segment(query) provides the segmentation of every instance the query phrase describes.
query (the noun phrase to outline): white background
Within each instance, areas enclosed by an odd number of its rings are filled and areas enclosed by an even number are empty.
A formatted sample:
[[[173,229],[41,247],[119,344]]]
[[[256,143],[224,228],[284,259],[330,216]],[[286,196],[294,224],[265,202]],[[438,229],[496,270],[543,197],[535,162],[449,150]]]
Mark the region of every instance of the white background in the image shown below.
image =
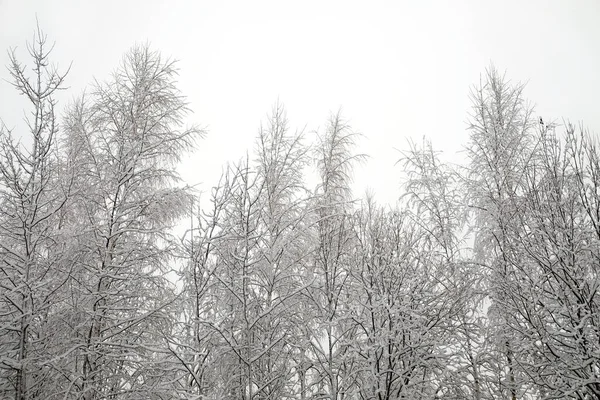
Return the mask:
[[[207,191],[216,182],[225,161],[242,158],[252,147],[259,125],[278,98],[286,106],[292,129],[305,129],[309,140],[314,130],[324,126],[329,113],[340,108],[354,129],[363,134],[358,151],[372,156],[355,174],[356,196],[371,187],[380,202],[393,202],[399,193],[400,167],[393,164],[401,157],[397,149],[406,149],[409,138],[419,143],[425,135],[451,160],[460,162],[460,148],[467,142],[466,122],[470,106],[469,91],[492,62],[513,81],[527,82],[526,95],[536,106],[536,115],[561,123],[564,118],[583,124],[595,134],[600,133],[600,1],[398,1],[394,2],[308,1],[18,1],[0,0],[0,50],[16,46],[20,59],[25,61],[25,41],[31,40],[37,19],[51,42],[57,42],[52,58],[61,68],[73,64],[66,84],[72,88],[60,99],[62,106],[78,95],[95,79],[105,80],[118,65],[123,54],[134,44],[148,42],[165,56],[180,60],[180,88],[187,97],[194,113],[189,120],[208,128],[209,135],[199,143],[198,151],[186,159],[181,169],[186,180]],[[25,132],[22,120],[24,103],[3,79],[0,83],[0,116],[16,136]],[[8,64],[8,54],[0,51],[0,64]],[[0,78],[7,79],[9,74],[2,68]]]

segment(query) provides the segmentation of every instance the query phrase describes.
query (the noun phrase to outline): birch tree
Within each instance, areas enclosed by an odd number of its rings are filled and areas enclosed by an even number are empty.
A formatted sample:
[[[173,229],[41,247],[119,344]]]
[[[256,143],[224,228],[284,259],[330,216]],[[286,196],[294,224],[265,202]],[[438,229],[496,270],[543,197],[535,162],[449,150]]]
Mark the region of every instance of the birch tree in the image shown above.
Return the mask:
[[[419,249],[423,237],[422,232],[407,213],[396,210],[385,212],[374,205],[371,201],[367,201],[365,208],[360,211],[356,226],[358,237],[357,255],[360,259],[357,270],[352,272],[358,294],[354,299],[351,306],[353,322],[357,327],[349,352],[356,360],[355,378],[361,399],[380,399],[419,398],[432,395],[431,374],[439,372],[439,355],[436,346],[436,340],[442,342],[445,335],[434,337],[441,332],[435,327],[439,320],[430,320],[427,311],[434,311],[433,294],[428,286],[427,276],[421,273],[426,266],[419,255]]]
[[[350,291],[349,270],[351,263],[350,249],[352,239],[350,203],[352,199],[350,187],[353,166],[365,156],[353,153],[356,135],[339,113],[332,115],[324,132],[319,138],[316,149],[316,158],[320,181],[316,191],[315,212],[315,231],[314,265],[311,279],[313,283],[307,293],[314,317],[311,323],[305,325],[310,345],[310,350],[316,374],[312,382],[314,393],[332,400],[341,399],[350,394],[353,386],[351,358],[346,357],[349,345],[348,340],[353,337],[355,327],[345,316]]]
[[[231,196],[225,210],[224,223],[227,236],[223,238],[223,243],[218,252],[220,293],[222,304],[221,317],[205,323],[218,333],[227,351],[224,356],[228,372],[223,385],[227,390],[224,398],[252,399],[260,389],[257,382],[258,361],[261,357],[260,342],[257,332],[264,300],[261,291],[261,281],[259,272],[261,231],[259,225],[261,209],[258,205],[260,194],[263,189],[262,184],[246,159],[245,163],[241,163],[232,168],[231,189]]]
[[[438,153],[434,151],[431,143],[424,141],[422,148],[412,144],[409,152],[405,153],[401,161],[407,176],[400,211],[406,221],[396,228],[401,236],[393,240],[401,250],[406,245],[402,260],[395,262],[399,266],[395,275],[403,277],[402,299],[398,313],[401,317],[396,325],[404,326],[411,340],[401,345],[402,353],[412,357],[411,368],[402,368],[402,394],[409,398],[443,397],[448,398],[459,397],[454,391],[457,386],[456,378],[465,373],[454,366],[460,355],[460,330],[465,328],[464,323],[465,314],[472,308],[471,297],[478,277],[471,263],[465,262],[465,209],[462,203],[460,180],[457,171],[441,161]]]
[[[484,82],[472,92],[473,110],[469,123],[470,139],[467,149],[469,161],[468,171],[469,203],[475,217],[475,260],[486,268],[489,299],[487,315],[490,335],[486,339],[492,345],[490,356],[485,360],[486,382],[489,386],[491,396],[507,397],[513,400],[523,395],[527,389],[523,383],[523,376],[518,373],[515,356],[519,348],[507,324],[505,311],[515,271],[512,266],[520,264],[519,253],[515,249],[509,232],[521,209],[515,206],[523,192],[524,175],[529,165],[535,145],[535,139],[532,134],[533,120],[531,116],[532,109],[523,97],[523,85],[510,83],[492,67],[486,71]]]
[[[227,377],[221,377],[222,385],[230,390],[211,394],[215,396],[251,399],[274,399],[290,397],[298,390],[293,378],[294,362],[292,357],[297,351],[298,326],[303,322],[298,312],[298,304],[304,283],[302,274],[307,253],[303,246],[305,233],[303,217],[308,192],[303,188],[303,170],[308,160],[307,151],[302,142],[302,134],[290,134],[284,107],[277,103],[258,135],[254,162],[246,161],[230,168],[221,186],[213,192],[227,194],[218,201],[213,200],[214,212],[222,215],[216,227],[219,236],[197,249],[205,252],[209,244],[215,247],[213,261],[209,261],[211,282],[203,294],[206,302],[216,293],[223,301],[219,304],[211,303],[211,312],[199,318],[200,324],[209,330],[207,334],[217,338],[220,343],[211,350],[220,352],[219,368],[230,371]]]
[[[221,178],[218,184],[211,190],[210,207],[207,211],[198,206],[190,217],[191,225],[183,240],[183,256],[186,261],[180,273],[182,288],[180,303],[182,310],[172,335],[164,335],[167,346],[176,360],[174,364],[180,378],[177,391],[188,399],[223,398],[227,393],[224,387],[228,381],[222,378],[229,365],[224,360],[228,354],[227,346],[222,340],[215,328],[227,312],[222,302],[219,277],[222,272],[217,258],[220,248],[223,244],[222,240],[227,234],[223,222],[225,210],[230,200],[232,185],[226,172]]]
[[[521,342],[519,361],[541,398],[548,399],[558,398],[589,399],[600,398],[600,383],[598,351],[599,323],[597,313],[598,302],[597,289],[600,282],[597,272],[599,235],[598,224],[598,197],[600,161],[595,140],[584,132],[579,132],[571,125],[567,125],[564,136],[557,135],[551,125],[539,124],[539,146],[534,166],[527,173],[526,190],[522,206],[525,210],[518,222],[518,229],[511,232],[519,246],[523,263],[518,266],[518,279],[512,286],[509,325]]]
[[[163,386],[172,374],[163,368],[166,356],[159,332],[167,330],[172,320],[170,307],[174,300],[173,285],[166,277],[175,246],[169,230],[189,209],[190,195],[185,187],[177,186],[179,178],[174,166],[184,152],[191,149],[202,132],[195,127],[187,128],[182,125],[188,112],[185,100],[175,86],[176,69],[173,61],[165,60],[146,46],[136,46],[126,54],[120,67],[106,83],[97,83],[89,97],[85,97],[74,108],[73,123],[68,133],[70,143],[77,146],[75,163],[79,169],[77,184],[83,189],[76,198],[76,210],[82,221],[73,221],[72,229],[78,233],[84,258],[73,277],[72,295],[76,300],[73,311],[81,321],[76,325],[74,335],[78,348],[71,374],[73,395],[87,400],[115,396],[130,398],[157,398],[169,393],[170,385]]]
[[[69,176],[60,176],[58,152],[58,127],[55,96],[64,86],[65,74],[50,63],[52,48],[38,26],[31,43],[27,43],[27,50],[32,61],[31,72],[18,59],[16,50],[9,51],[10,64],[8,68],[13,88],[27,99],[32,111],[25,115],[26,131],[13,132],[3,125],[0,130],[0,397],[21,400],[46,396],[54,390],[52,381],[57,378],[57,367],[54,358],[63,358],[62,349],[51,349],[53,317],[60,309],[63,298],[62,288],[69,273],[62,261],[63,227],[60,214],[69,196]]]
[[[302,132],[291,133],[284,106],[277,102],[268,118],[266,126],[261,127],[257,140],[256,159],[258,175],[262,182],[263,191],[258,203],[263,211],[260,215],[260,222],[263,232],[261,240],[261,260],[259,266],[264,303],[261,309],[261,319],[258,324],[261,337],[258,398],[265,399],[277,399],[293,396],[297,389],[293,383],[292,369],[299,367],[291,357],[298,352],[297,343],[301,335],[297,328],[304,323],[300,305],[300,294],[305,288],[304,273],[308,262],[307,227],[306,221],[308,193],[304,186],[304,171],[309,161],[308,150],[303,143]]]

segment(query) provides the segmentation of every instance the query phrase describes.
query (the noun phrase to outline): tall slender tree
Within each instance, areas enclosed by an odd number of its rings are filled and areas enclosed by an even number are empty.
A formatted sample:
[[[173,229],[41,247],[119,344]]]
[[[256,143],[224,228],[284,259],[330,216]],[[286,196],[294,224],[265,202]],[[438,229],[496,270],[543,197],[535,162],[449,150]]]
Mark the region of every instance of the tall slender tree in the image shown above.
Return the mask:
[[[179,177],[174,166],[184,152],[192,148],[202,132],[195,127],[185,128],[183,123],[188,111],[185,100],[175,86],[176,69],[173,61],[165,60],[146,46],[136,46],[126,54],[120,67],[107,83],[97,83],[90,96],[73,107],[72,123],[67,133],[69,143],[78,149],[70,152],[79,171],[76,184],[82,188],[74,206],[81,219],[72,223],[72,230],[78,232],[83,257],[73,277],[73,311],[80,321],[75,328],[74,340],[78,348],[71,374],[72,390],[84,399],[124,396],[131,398],[157,398],[172,389],[164,382],[170,378],[169,370],[162,370],[166,354],[158,332],[166,330],[173,318],[169,313],[174,300],[173,285],[167,278],[175,246],[169,230],[189,209],[190,195],[186,187],[178,187]]]
[[[352,358],[346,357],[349,346],[347,340],[353,336],[355,328],[346,317],[348,297],[351,290],[348,279],[351,260],[350,252],[353,236],[351,232],[351,188],[353,166],[365,156],[354,153],[356,134],[338,112],[332,115],[324,133],[320,135],[315,153],[320,180],[315,197],[315,233],[313,279],[307,294],[314,313],[312,323],[306,325],[316,376],[312,383],[318,393],[332,400],[337,400],[349,396],[354,384],[351,378]]]
[[[69,177],[60,175],[58,152],[58,127],[55,96],[64,86],[65,73],[61,73],[50,62],[52,47],[48,44],[46,35],[38,28],[27,48],[33,64],[31,76],[26,66],[20,62],[14,49],[9,52],[10,64],[8,68],[14,88],[26,98],[32,110],[25,117],[27,132],[18,132],[23,144],[5,125],[0,128],[0,397],[21,400],[44,397],[53,392],[52,383],[56,376],[54,357],[62,357],[50,348],[53,315],[60,310],[63,299],[61,289],[69,272],[61,262],[63,243],[61,212],[69,196]]]
[[[484,82],[472,92],[473,110],[469,124],[470,139],[467,149],[468,161],[468,200],[475,218],[474,233],[476,260],[487,270],[488,310],[489,330],[490,354],[485,363],[487,382],[490,386],[492,396],[506,397],[515,400],[523,395],[527,389],[518,371],[514,356],[519,350],[519,346],[507,324],[506,306],[509,301],[506,293],[510,293],[515,271],[512,265],[520,263],[509,232],[522,209],[515,207],[517,197],[522,195],[525,172],[529,166],[535,146],[533,131],[534,122],[531,116],[532,109],[523,97],[524,85],[509,83],[493,66],[486,71]]]

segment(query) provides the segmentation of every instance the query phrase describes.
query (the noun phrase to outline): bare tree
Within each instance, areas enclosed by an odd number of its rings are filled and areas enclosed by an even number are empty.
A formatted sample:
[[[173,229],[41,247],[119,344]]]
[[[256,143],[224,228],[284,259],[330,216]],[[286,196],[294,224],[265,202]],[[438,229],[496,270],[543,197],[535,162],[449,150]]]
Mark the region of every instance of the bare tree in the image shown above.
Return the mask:
[[[397,344],[398,350],[410,363],[397,371],[402,378],[397,391],[407,398],[456,397],[457,377],[465,374],[455,369],[456,360],[460,358],[460,332],[465,315],[472,306],[469,302],[477,277],[470,263],[465,262],[464,238],[465,232],[465,209],[462,205],[461,187],[458,173],[447,164],[442,163],[429,142],[424,141],[422,148],[412,144],[401,160],[407,177],[404,187],[406,191],[400,202],[401,209],[394,212],[399,215],[394,235],[388,239],[397,249],[393,254],[402,256],[401,260],[393,261],[391,265],[396,265],[394,275],[400,277],[403,283],[398,290],[402,293],[396,307],[396,326],[402,327],[403,337],[407,336],[411,340]]]
[[[539,132],[539,145],[533,167],[527,171],[525,195],[520,205],[524,210],[518,221],[518,226],[510,232],[519,246],[521,262],[513,267],[518,270],[511,286],[509,326],[521,343],[518,360],[543,399],[569,398],[578,399],[600,399],[600,361],[597,355],[599,331],[597,288],[600,283],[597,271],[599,257],[598,200],[600,161],[595,140],[583,132],[578,133],[572,125],[567,125],[565,136],[557,136],[552,126],[542,126]]]
[[[227,393],[220,384],[224,372],[219,366],[227,367],[227,363],[223,361],[223,355],[227,355],[226,347],[215,329],[218,320],[222,318],[223,306],[220,296],[220,283],[218,278],[222,272],[219,268],[218,251],[223,244],[222,239],[228,234],[224,229],[223,218],[231,195],[230,191],[233,187],[229,174],[224,174],[216,187],[211,190],[210,208],[205,212],[200,206],[192,211],[190,228],[183,237],[184,264],[180,272],[182,290],[180,295],[181,313],[173,331],[165,334],[166,344],[176,360],[174,368],[179,370],[180,383],[176,388],[181,395],[191,399],[200,399],[210,396],[221,398]]]
[[[427,398],[433,395],[435,391],[431,376],[439,372],[441,356],[438,346],[445,338],[438,324],[443,323],[444,312],[435,313],[436,301],[443,302],[444,298],[432,290],[434,283],[426,273],[428,260],[422,258],[420,253],[422,241],[425,237],[408,213],[395,210],[385,211],[377,208],[371,200],[367,200],[365,207],[358,213],[356,226],[359,244],[356,248],[356,256],[359,260],[357,269],[352,272],[356,293],[351,301],[352,319],[357,328],[349,352],[356,360],[357,369],[354,374],[361,399]]]
[[[218,277],[220,285],[219,295],[222,300],[223,307],[218,319],[203,321],[219,334],[227,350],[226,364],[229,372],[224,385],[228,390],[224,398],[233,398],[252,399],[259,390],[256,373],[262,353],[258,348],[260,344],[257,325],[261,319],[264,301],[259,267],[261,258],[260,249],[262,234],[259,221],[262,210],[259,206],[259,198],[263,188],[262,183],[256,173],[250,168],[247,161],[235,167],[232,171],[233,176],[230,180],[232,187],[226,190],[231,193],[224,215],[224,230],[227,234],[218,253],[220,268]]]
[[[259,266],[259,272],[264,301],[262,308],[261,319],[258,324],[261,340],[258,382],[258,399],[278,399],[292,396],[296,390],[291,373],[297,366],[292,357],[297,351],[296,343],[301,336],[298,327],[304,322],[299,307],[301,291],[305,289],[306,283],[303,279],[309,258],[306,245],[307,227],[306,220],[308,193],[304,186],[304,170],[309,161],[308,150],[304,145],[302,132],[291,133],[284,108],[281,104],[277,103],[270,114],[265,127],[261,127],[257,141],[257,173],[262,182],[263,190],[259,199],[259,205],[263,211],[260,215],[260,222],[263,233],[261,244],[261,260]]]
[[[305,325],[315,375],[311,382],[315,394],[334,400],[338,400],[350,395],[354,382],[351,376],[353,359],[346,357],[349,346],[347,340],[353,337],[355,327],[346,316],[349,294],[351,290],[349,286],[349,268],[351,264],[352,219],[351,214],[351,190],[352,170],[355,163],[361,160],[364,156],[353,152],[357,135],[343,119],[339,112],[331,117],[324,133],[319,138],[315,152],[320,181],[315,197],[315,224],[314,265],[310,277],[312,284],[307,293],[308,300],[311,305],[313,317],[309,323]]]
[[[173,284],[167,278],[175,246],[169,230],[189,209],[191,195],[186,187],[177,187],[179,178],[174,166],[184,152],[192,148],[202,132],[195,127],[183,128],[183,121],[188,112],[185,101],[175,86],[176,65],[145,46],[136,46],[126,54],[121,66],[107,83],[97,83],[91,95],[72,107],[67,142],[76,149],[68,152],[79,171],[76,184],[80,189],[73,210],[80,218],[70,228],[78,234],[82,258],[77,271],[73,274],[72,295],[76,300],[72,311],[80,321],[75,328],[74,337],[78,349],[71,374],[73,392],[85,399],[125,396],[129,398],[157,398],[172,389],[167,385],[163,386],[172,374],[162,368],[167,355],[159,332],[166,331],[173,318],[169,313],[174,300]]]
[[[512,85],[494,67],[487,70],[484,82],[472,92],[473,110],[470,120],[470,141],[466,149],[469,158],[468,175],[468,200],[474,215],[475,260],[487,270],[489,305],[487,313],[490,336],[485,339],[490,343],[490,355],[484,362],[486,380],[492,397],[503,396],[515,400],[527,391],[524,377],[519,374],[515,359],[520,345],[514,341],[513,332],[507,327],[507,294],[511,292],[510,286],[514,272],[513,265],[520,263],[509,233],[521,209],[515,205],[523,190],[524,175],[529,165],[535,146],[535,139],[532,134],[534,122],[531,116],[532,109],[523,97],[523,84]]]
[[[218,378],[212,389],[212,396],[252,399],[275,399],[291,397],[297,389],[292,372],[295,366],[294,356],[297,352],[298,328],[303,321],[298,310],[300,294],[304,287],[303,272],[308,255],[304,246],[306,202],[308,192],[303,187],[303,168],[308,163],[307,150],[302,143],[302,134],[290,134],[283,106],[277,104],[264,127],[259,130],[254,164],[247,160],[229,169],[222,182],[214,191],[212,216],[203,223],[206,228],[194,245],[201,270],[205,271],[200,280],[203,284],[199,289],[196,276],[191,287],[191,275],[186,278],[190,291],[200,297],[192,303],[210,304],[210,310],[195,314],[204,337],[216,340],[211,351],[220,354],[212,370],[228,370],[230,374]],[[216,296],[221,300],[218,304],[212,300]],[[229,390],[218,390],[226,386]]]
[[[31,77],[25,65],[21,64],[14,49],[9,52],[10,64],[8,68],[14,88],[27,99],[33,109],[24,118],[29,133],[18,134],[28,146],[15,139],[13,133],[3,125],[0,131],[0,397],[21,400],[40,397],[50,392],[56,373],[53,357],[61,358],[61,354],[50,349],[52,321],[62,301],[61,288],[68,273],[61,263],[62,240],[60,214],[69,194],[69,178],[59,175],[59,166],[57,142],[58,128],[55,95],[63,86],[66,73],[61,73],[50,62],[52,47],[48,45],[46,36],[38,27],[27,49],[33,63]]]

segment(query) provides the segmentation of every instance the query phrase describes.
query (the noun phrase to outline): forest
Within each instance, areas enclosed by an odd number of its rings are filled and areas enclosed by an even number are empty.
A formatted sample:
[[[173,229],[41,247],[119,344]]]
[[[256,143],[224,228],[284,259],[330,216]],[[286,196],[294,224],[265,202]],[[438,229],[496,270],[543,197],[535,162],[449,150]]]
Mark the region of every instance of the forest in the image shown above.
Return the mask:
[[[313,143],[288,123],[285,107],[277,101],[260,127],[253,150],[225,168],[220,180],[201,201],[198,191],[181,180],[177,163],[201,145],[205,130],[185,123],[191,110],[177,83],[177,64],[146,45],[133,46],[107,80],[97,81],[69,104],[57,104],[56,94],[66,88],[67,71],[54,67],[51,44],[38,28],[25,61],[11,51],[6,75],[17,96],[24,96],[29,106],[24,123],[13,130],[3,125],[0,131],[0,399],[43,399],[386,400],[397,399],[600,399],[600,154],[597,140],[583,127],[536,115],[522,84],[513,82],[491,65],[471,91],[471,109],[465,111],[469,136],[459,165],[443,161],[433,143],[415,144],[397,156],[403,175],[403,194],[394,205],[379,205],[371,195],[357,197],[351,190],[353,173],[367,157],[356,146],[358,136],[341,113],[333,113]]]

